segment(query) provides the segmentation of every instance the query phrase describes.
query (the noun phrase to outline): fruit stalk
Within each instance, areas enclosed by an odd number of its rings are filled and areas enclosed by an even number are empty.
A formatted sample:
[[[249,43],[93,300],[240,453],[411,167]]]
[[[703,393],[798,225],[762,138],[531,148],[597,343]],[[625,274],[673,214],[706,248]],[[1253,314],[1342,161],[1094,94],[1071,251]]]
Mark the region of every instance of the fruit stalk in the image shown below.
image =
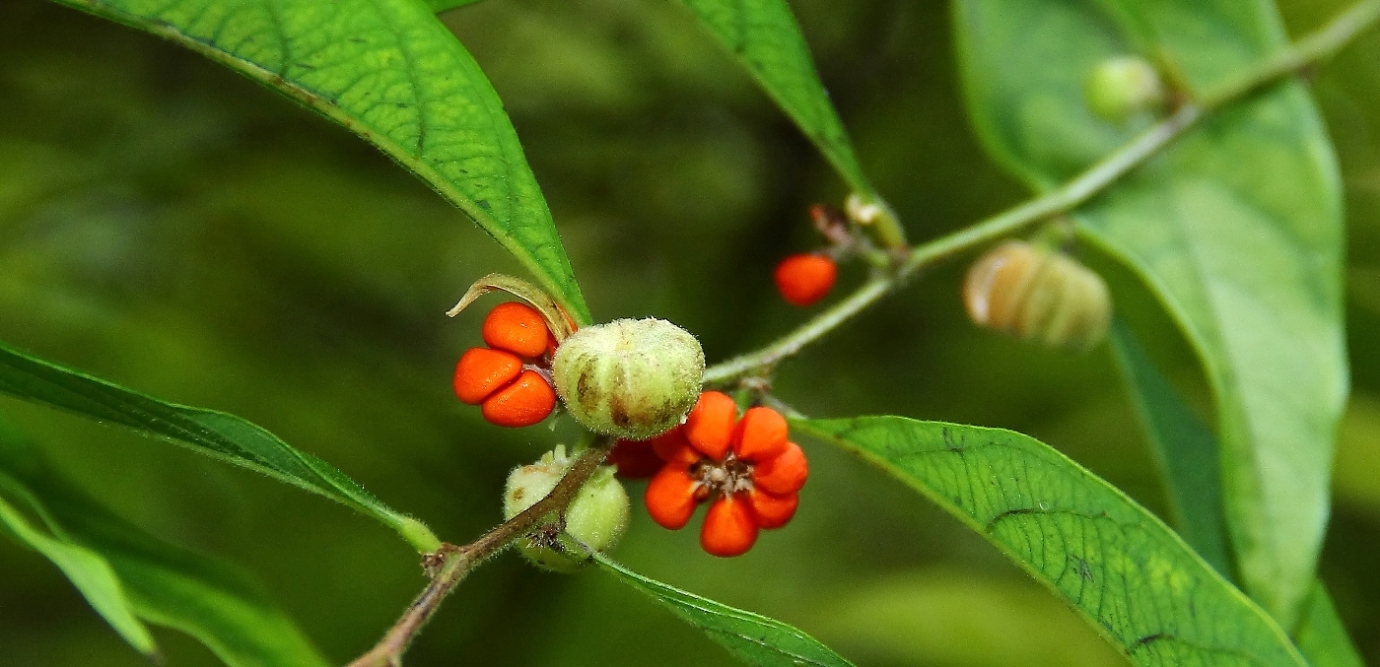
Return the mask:
[[[423,564],[431,580],[394,625],[371,650],[350,663],[347,667],[401,667],[403,655],[411,642],[449,594],[468,574],[473,568],[495,555],[540,525],[544,517],[554,511],[563,511],[575,498],[583,485],[607,457],[609,441],[601,439],[579,453],[568,472],[548,495],[527,509],[467,545],[459,546],[447,543],[435,552],[424,557]]]

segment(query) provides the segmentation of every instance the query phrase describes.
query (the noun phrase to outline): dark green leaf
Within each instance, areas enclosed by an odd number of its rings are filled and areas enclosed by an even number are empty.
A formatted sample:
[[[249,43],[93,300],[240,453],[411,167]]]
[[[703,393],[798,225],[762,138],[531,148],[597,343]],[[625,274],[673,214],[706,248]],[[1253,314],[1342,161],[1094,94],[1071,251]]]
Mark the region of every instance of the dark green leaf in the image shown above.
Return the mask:
[[[599,554],[594,559],[607,572],[651,597],[683,620],[700,629],[745,663],[762,667],[795,667],[803,665],[822,667],[851,667],[851,663],[800,630],[780,622],[700,597],[635,573]]]
[[[1218,446],[1215,437],[1179,397],[1174,387],[1162,375],[1126,325],[1117,319],[1112,325],[1109,340],[1156,459],[1160,466],[1179,533],[1194,550],[1227,579],[1232,579],[1232,568],[1222,507]]]
[[[680,0],[725,48],[745,66],[769,95],[810,139],[853,190],[871,197],[876,197],[858,162],[847,134],[814,67],[807,43],[787,3],[783,0]]]
[[[1221,519],[1221,498],[1215,475],[1217,441],[1197,419],[1178,393],[1159,372],[1126,325],[1118,321],[1112,325],[1111,342],[1153,449],[1165,474],[1170,500],[1183,527],[1181,534],[1211,564],[1226,576],[1225,529]],[[1361,664],[1321,582],[1315,582],[1294,637],[1300,650],[1314,667],[1329,665],[1352,667]]]
[[[1198,352],[1217,401],[1226,515],[1239,574],[1247,590],[1288,627],[1292,625],[1312,584],[1328,510],[1328,483],[1333,435],[1347,392],[1347,369],[1341,315],[1342,220],[1336,163],[1316,110],[1300,85],[1291,82],[1214,115],[1154,160],[1074,214],[1082,234],[1136,271],[1162,301]],[[1047,190],[1120,146],[1151,121],[1147,114],[1119,126],[1097,119],[1087,110],[1082,91],[1086,75],[1105,58],[1133,53],[1164,61],[1194,96],[1207,94],[1286,42],[1272,3],[1211,0],[1200,3],[1036,0],[958,0],[955,16],[969,110],[990,153],[1037,190]]]
[[[184,631],[202,642],[231,667],[324,667],[327,663],[288,618],[249,577],[234,568],[157,540],[115,515],[55,474],[37,453],[0,432],[0,520],[14,529],[10,519],[16,505],[42,517],[47,535],[27,526],[15,532],[57,564],[118,632],[145,654],[155,651],[146,629],[132,614],[150,622]]]
[[[590,316],[539,187],[496,92],[468,52],[420,0],[193,0],[171,3],[160,0],[54,0],[158,35],[204,54],[296,100],[365,138],[453,202],[522,262],[580,324],[589,324]]]
[[[984,536],[1076,610],[1136,665],[1252,665],[1302,667],[1305,662],[1273,619],[1219,575],[1162,522],[1112,486],[1053,449],[1029,437],[1004,430],[919,421],[896,417],[866,417],[842,420],[795,420],[792,428],[828,440],[889,471]]]
[[[0,393],[69,411],[98,420],[131,428],[143,434],[186,446],[195,451],[257,471],[347,505],[394,528],[421,552],[432,552],[439,546],[439,540],[420,522],[386,506],[340,472],[314,456],[295,449],[262,428],[232,415],[164,402],[71,369],[36,358],[0,343]]]

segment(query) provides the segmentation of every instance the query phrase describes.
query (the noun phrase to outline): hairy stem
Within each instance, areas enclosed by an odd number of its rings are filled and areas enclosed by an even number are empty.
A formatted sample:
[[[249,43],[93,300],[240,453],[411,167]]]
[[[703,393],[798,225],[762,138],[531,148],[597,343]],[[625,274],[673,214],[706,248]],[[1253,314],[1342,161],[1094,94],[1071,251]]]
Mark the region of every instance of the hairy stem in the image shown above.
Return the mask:
[[[1114,184],[1161,151],[1211,113],[1243,101],[1332,56],[1380,18],[1380,0],[1363,0],[1335,17],[1328,24],[1275,55],[1261,61],[1232,81],[1180,106],[1171,114],[1065,184],[970,226],[911,249],[897,271],[870,279],[850,296],[764,348],[707,368],[704,378],[705,385],[725,385],[743,378],[767,375],[782,360],[799,352],[904,284],[907,279],[919,271],[970,249],[983,246],[1038,222],[1074,210]]]
[[[425,557],[424,563],[431,580],[400,618],[371,650],[350,663],[348,667],[401,667],[403,654],[411,642],[449,594],[468,574],[472,569],[541,525],[552,512],[563,511],[574,499],[579,490],[607,456],[608,448],[598,444],[581,451],[565,475],[547,496],[527,509],[463,547],[444,543],[439,550]]]

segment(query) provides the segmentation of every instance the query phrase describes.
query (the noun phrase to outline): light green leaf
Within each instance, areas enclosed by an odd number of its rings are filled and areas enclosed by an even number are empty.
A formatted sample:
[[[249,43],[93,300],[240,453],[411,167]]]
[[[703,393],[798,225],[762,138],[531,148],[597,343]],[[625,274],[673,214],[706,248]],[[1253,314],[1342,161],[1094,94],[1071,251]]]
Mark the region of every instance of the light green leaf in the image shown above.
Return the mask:
[[[781,622],[706,599],[635,573],[597,553],[594,558],[603,570],[651,597],[686,622],[698,628],[745,663],[762,667],[795,667],[806,665],[821,667],[851,667],[851,663],[805,633]]]
[[[1295,635],[1297,645],[1312,667],[1366,667],[1351,641],[1326,589],[1319,581],[1314,586],[1305,606],[1303,616]]]
[[[1211,564],[1226,576],[1225,527],[1222,522],[1220,489],[1217,485],[1216,439],[1198,420],[1171,384],[1163,377],[1125,324],[1117,320],[1112,327],[1111,342],[1151,446],[1164,471],[1169,497],[1182,526],[1181,534]],[[1355,667],[1362,664],[1321,583],[1315,581],[1294,636],[1298,647],[1313,666]]]
[[[498,95],[471,56],[421,0],[189,0],[183,3],[160,0],[54,0],[155,34],[204,54],[332,119],[369,141],[455,204],[524,264],[581,325],[591,319],[545,201]]]
[[[1165,305],[1199,355],[1217,402],[1226,515],[1239,574],[1247,590],[1289,628],[1312,584],[1328,512],[1328,482],[1334,432],[1345,401],[1348,379],[1341,314],[1343,229],[1337,166],[1316,109],[1300,85],[1290,82],[1213,116],[1154,160],[1074,214],[1082,235],[1134,269]],[[955,17],[969,111],[990,153],[1039,192],[1046,190],[1120,146],[1152,120],[1143,116],[1120,126],[1096,119],[1086,108],[1082,90],[1086,74],[1107,57],[1136,53],[1166,61],[1196,96],[1207,94],[1286,42],[1271,3],[1217,0],[1195,3],[1118,0],[1074,4],[1057,0],[957,0]]]
[[[90,418],[131,428],[145,435],[183,445],[195,451],[257,471],[342,503],[395,529],[416,548],[425,554],[436,550],[441,543],[425,525],[384,505],[345,475],[314,456],[295,449],[262,428],[233,415],[165,402],[76,371],[42,360],[0,343],[0,393],[48,406],[68,410]]]
[[[144,654],[156,651],[146,629],[132,614],[153,623],[178,629],[198,639],[231,667],[324,667],[328,664],[288,618],[247,575],[227,565],[157,540],[115,515],[55,474],[36,452],[0,432],[0,520],[14,529],[10,519],[17,506],[41,517],[49,533],[43,535],[30,526],[15,532],[59,566],[115,629]],[[73,567],[72,554],[76,554],[81,567]]]
[[[17,506],[8,502],[6,498],[18,489],[0,469],[0,534],[6,534],[37,551],[58,567],[92,606],[126,642],[143,654],[152,656],[157,654],[157,647],[146,626],[136,617],[133,606],[120,581],[108,562],[98,553],[31,524]]]
[[[1234,579],[1223,513],[1218,446],[1215,437],[1182,400],[1175,389],[1159,371],[1124,322],[1114,319],[1109,338],[1115,356],[1167,487],[1167,495],[1179,533],[1190,546],[1228,580]]]
[[[848,136],[814,67],[808,46],[788,4],[783,0],[680,0],[724,47],[740,61],[776,103],[815,145],[853,190],[875,198],[875,194],[859,164]]]
[[[887,470],[980,533],[1083,616],[1135,665],[1242,665],[1303,667],[1303,659],[1270,616],[1224,579],[1157,518],[1116,489],[1055,450],[1031,438],[1010,431],[888,417],[863,417],[839,420],[794,420],[791,428],[832,442]]]

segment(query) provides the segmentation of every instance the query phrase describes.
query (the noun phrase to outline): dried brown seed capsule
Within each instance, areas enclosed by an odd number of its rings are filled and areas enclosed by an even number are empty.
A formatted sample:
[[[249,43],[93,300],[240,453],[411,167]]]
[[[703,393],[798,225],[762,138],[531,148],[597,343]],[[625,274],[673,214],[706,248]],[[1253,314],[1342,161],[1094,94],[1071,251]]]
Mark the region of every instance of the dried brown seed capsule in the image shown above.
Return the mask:
[[[1048,346],[1088,350],[1102,340],[1109,324],[1111,311],[1110,297],[1104,281],[1097,274],[1066,255],[1020,241],[1009,241],[988,252],[970,267],[964,286],[964,301],[970,317],[976,324]]]

